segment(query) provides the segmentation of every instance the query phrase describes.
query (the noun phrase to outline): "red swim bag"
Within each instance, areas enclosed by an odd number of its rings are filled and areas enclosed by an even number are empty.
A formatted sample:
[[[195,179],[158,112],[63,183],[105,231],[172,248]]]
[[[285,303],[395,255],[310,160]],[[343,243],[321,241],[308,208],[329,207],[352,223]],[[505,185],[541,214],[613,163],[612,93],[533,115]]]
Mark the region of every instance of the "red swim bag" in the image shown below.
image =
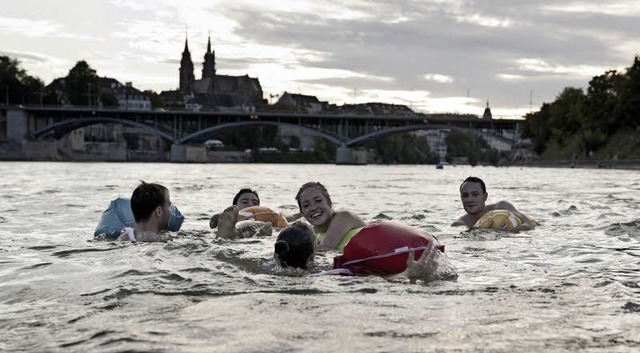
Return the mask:
[[[380,222],[368,225],[355,235],[344,248],[343,254],[334,258],[334,269],[346,269],[354,274],[363,275],[380,275],[385,276],[398,274],[406,270],[406,264],[409,251],[413,249],[416,261],[433,241],[438,250],[444,252],[444,245],[440,244],[434,236],[412,227],[393,222]]]

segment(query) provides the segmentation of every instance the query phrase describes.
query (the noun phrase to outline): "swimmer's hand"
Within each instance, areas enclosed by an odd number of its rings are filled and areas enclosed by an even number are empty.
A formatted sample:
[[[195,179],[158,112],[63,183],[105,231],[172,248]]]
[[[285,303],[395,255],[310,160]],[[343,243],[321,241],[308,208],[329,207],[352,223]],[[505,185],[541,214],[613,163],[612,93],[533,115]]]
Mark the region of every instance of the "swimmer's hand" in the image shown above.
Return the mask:
[[[410,250],[407,260],[407,268],[405,273],[410,280],[410,283],[416,283],[417,279],[421,279],[425,281],[429,280],[436,272],[438,265],[437,261],[435,261],[435,258],[439,253],[432,241],[417,261],[415,260],[414,249]]]
[[[209,225],[211,229],[216,228],[218,224],[218,221],[220,214],[215,214],[211,217]]]
[[[232,238],[236,237],[236,224],[238,221],[238,210],[237,206],[230,206],[225,209],[219,216],[218,221],[218,228],[217,237],[222,238]]]

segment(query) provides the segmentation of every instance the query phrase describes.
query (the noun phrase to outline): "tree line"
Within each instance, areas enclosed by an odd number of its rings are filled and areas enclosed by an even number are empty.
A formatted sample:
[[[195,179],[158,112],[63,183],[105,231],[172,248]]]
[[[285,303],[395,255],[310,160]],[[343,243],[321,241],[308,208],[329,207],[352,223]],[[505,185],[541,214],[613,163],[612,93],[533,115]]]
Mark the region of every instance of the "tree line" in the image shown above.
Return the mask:
[[[3,95],[0,102],[8,104],[33,104],[56,105],[66,105],[118,107],[118,98],[110,91],[102,91],[97,72],[84,60],[78,61],[61,80],[59,85],[52,84],[53,88],[48,88],[41,79],[28,75],[24,69],[20,68],[20,63],[17,59],[13,59],[6,56],[0,56],[0,85]],[[161,102],[158,94],[152,91],[144,91],[149,95],[152,105],[161,106]],[[57,88],[61,92],[56,92]]]
[[[622,131],[636,132],[640,126],[640,57],[636,55],[632,65],[623,72],[612,70],[607,71],[601,75],[593,77],[589,82],[586,92],[579,88],[567,87],[559,94],[553,102],[543,104],[540,110],[526,115],[522,133],[522,137],[531,139],[536,153],[543,154],[553,148],[559,149],[571,145],[574,154],[580,151],[579,155],[588,156],[610,142],[613,136]]]
[[[40,103],[44,92],[44,82],[38,78],[28,75],[25,70],[19,67],[19,61],[5,56],[0,56],[0,89],[2,89],[2,98],[0,102],[8,104],[21,104]]]

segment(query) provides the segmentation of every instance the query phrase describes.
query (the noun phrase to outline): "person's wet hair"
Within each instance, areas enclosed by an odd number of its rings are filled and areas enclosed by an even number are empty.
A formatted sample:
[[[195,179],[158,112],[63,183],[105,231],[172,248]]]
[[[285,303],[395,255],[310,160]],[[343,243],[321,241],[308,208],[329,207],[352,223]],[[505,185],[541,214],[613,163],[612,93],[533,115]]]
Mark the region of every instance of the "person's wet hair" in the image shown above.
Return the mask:
[[[324,196],[327,203],[331,208],[332,204],[332,201],[330,196],[327,190],[324,185],[319,182],[307,182],[301,186],[295,198],[299,206],[299,209],[302,210],[300,202],[300,197],[302,192],[303,192],[307,189],[315,187],[319,189],[322,195]]]
[[[481,186],[482,192],[485,193],[486,193],[486,188],[485,184],[483,180],[477,177],[469,176],[471,177],[466,178],[460,186],[460,190],[461,189],[463,184],[467,182],[479,183]]]
[[[243,188],[235,195],[232,205],[236,205],[241,195],[247,193],[251,193],[255,195],[258,200],[258,203],[260,203],[260,199],[257,192],[251,189],[247,188]]]
[[[137,222],[147,221],[153,212],[158,207],[163,207],[165,202],[166,193],[169,192],[167,188],[159,184],[153,183],[146,183],[142,180],[141,183],[133,192],[130,200],[132,212],[134,216],[134,220]]]
[[[303,222],[296,222],[285,228],[279,234],[277,240],[274,246],[275,253],[275,257],[283,267],[290,266],[290,267],[306,269],[309,257],[314,251],[315,241],[315,237],[313,231],[309,225]]]

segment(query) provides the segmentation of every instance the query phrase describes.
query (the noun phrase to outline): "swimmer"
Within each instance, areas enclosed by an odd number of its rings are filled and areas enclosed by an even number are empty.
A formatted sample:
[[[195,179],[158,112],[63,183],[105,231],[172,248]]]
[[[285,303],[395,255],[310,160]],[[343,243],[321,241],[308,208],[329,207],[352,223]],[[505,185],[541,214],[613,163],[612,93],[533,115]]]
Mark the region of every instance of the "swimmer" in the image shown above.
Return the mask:
[[[289,266],[295,268],[308,269],[310,263],[314,260],[315,254],[315,234],[309,225],[303,222],[296,222],[281,230],[274,245],[275,251],[274,256],[281,266],[285,267]]]
[[[272,223],[252,220],[238,221],[239,213],[239,207],[234,205],[227,208],[218,216],[218,226],[217,237],[226,239],[241,238],[247,238],[255,236],[272,236]]]
[[[279,234],[274,247],[274,257],[279,264],[283,267],[290,267],[308,270],[315,257],[316,251],[316,247],[315,234],[309,225],[304,222],[296,222],[283,229]],[[409,278],[411,283],[415,283],[417,279],[426,281],[434,278],[440,262],[443,263],[443,259],[445,255],[436,249],[436,242],[432,241],[417,261],[415,259],[413,250],[409,251],[406,264],[407,266],[403,274]],[[332,273],[331,270],[326,273]]]
[[[168,240],[168,236],[160,233],[160,231],[167,228],[171,214],[171,207],[170,195],[168,189],[160,184],[142,182],[133,192],[131,198],[131,208],[135,221],[134,227],[125,227],[117,240],[151,242]]]
[[[232,205],[237,206],[239,210],[249,207],[254,206],[260,206],[260,200],[257,192],[251,189],[243,188],[236,194],[233,200]],[[217,227],[219,222],[220,212],[212,216],[210,220],[210,228],[212,229]]]
[[[308,182],[301,186],[296,197],[301,214],[314,228],[316,235],[316,241],[321,247],[338,249],[342,250],[346,244],[360,229],[366,225],[362,219],[350,211],[345,210],[335,211],[329,194],[325,187],[319,182]]]
[[[468,212],[450,225],[453,226],[465,226],[471,230],[478,220],[489,211],[498,210],[507,210],[520,219],[522,223],[513,229],[514,232],[529,230],[533,229],[535,223],[525,215],[517,210],[512,204],[506,201],[502,201],[492,204],[487,205],[486,202],[488,195],[485,184],[480,178],[474,177],[469,177],[460,185],[460,195],[464,210]]]

